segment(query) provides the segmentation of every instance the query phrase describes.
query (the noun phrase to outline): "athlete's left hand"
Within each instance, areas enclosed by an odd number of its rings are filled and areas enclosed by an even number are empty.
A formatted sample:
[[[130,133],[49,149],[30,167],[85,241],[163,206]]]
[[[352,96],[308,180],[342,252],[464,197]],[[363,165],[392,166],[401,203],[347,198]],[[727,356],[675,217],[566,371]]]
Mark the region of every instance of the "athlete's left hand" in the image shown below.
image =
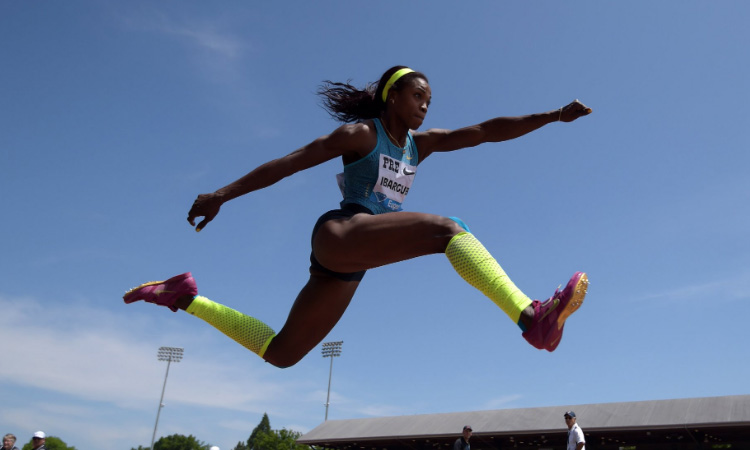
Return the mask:
[[[215,193],[208,194],[202,194],[197,197],[190,210],[187,219],[191,226],[195,226],[195,219],[198,217],[205,217],[196,227],[196,231],[200,232],[208,223],[214,219],[219,212],[223,201],[221,197]]]
[[[586,106],[576,99],[572,102],[566,106],[562,107],[559,120],[563,122],[571,122],[581,117],[592,113],[592,109]]]

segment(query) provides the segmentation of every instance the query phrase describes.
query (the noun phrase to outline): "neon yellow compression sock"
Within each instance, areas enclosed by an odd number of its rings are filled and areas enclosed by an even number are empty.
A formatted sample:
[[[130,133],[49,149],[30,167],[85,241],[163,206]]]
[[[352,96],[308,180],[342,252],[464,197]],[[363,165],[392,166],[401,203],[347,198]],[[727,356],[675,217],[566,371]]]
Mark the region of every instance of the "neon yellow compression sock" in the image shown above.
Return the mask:
[[[452,238],[444,252],[458,274],[466,281],[487,296],[507,314],[513,322],[518,324],[523,310],[528,306],[532,304],[532,300],[527,297],[510,279],[498,263],[485,248],[471,233],[462,232]]]
[[[276,334],[269,326],[259,320],[212,301],[202,296],[196,296],[185,311],[202,319],[229,337],[258,355],[262,358],[271,341]]]

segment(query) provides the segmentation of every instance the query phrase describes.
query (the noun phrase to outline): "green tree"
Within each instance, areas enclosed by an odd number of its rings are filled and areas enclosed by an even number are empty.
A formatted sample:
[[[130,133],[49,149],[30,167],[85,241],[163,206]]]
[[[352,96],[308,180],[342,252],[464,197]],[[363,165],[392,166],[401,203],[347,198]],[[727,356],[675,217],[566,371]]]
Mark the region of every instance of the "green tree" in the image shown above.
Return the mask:
[[[161,438],[154,443],[154,450],[209,450],[210,445],[202,442],[192,435],[187,436],[175,434],[173,435]],[[137,448],[131,448],[131,450],[151,450],[151,448],[139,445]]]
[[[258,438],[259,450],[278,450],[307,449],[307,446],[301,446],[296,444],[296,440],[301,436],[301,433],[285,429],[282,429],[277,431],[272,430],[270,433],[261,434]]]
[[[247,446],[244,442],[240,441],[239,441],[233,450],[249,450]]]
[[[70,447],[63,441],[59,438],[52,436],[48,436],[45,440],[45,446],[47,450],[76,450],[75,447]],[[30,441],[22,447],[22,450],[32,450],[33,446],[31,441]]]
[[[164,437],[163,437],[154,443],[154,450],[208,450],[209,446],[191,435],[187,436],[176,434]]]
[[[255,428],[248,439],[246,448],[249,450],[264,450],[257,446],[256,442],[260,435],[268,434],[272,432],[269,419],[267,413],[264,413],[263,417],[260,422]]]
[[[296,441],[302,434],[295,431],[285,429],[277,430],[272,429],[267,414],[265,414],[259,424],[252,432],[248,440],[247,445],[242,445],[242,443],[238,443],[234,450],[309,450],[308,446],[297,445]]]

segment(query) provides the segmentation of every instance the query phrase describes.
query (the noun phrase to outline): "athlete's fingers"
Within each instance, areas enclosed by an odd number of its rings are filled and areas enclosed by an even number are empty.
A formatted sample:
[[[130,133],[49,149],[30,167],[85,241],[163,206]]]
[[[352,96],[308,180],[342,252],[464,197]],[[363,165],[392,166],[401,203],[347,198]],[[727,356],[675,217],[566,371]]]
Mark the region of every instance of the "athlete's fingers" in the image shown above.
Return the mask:
[[[191,226],[195,226],[195,219],[205,215],[196,211],[196,208],[194,204],[193,206],[190,210],[188,215],[187,220]]]
[[[197,211],[198,207],[199,199],[196,199],[192,205],[189,211],[187,219],[191,226],[195,226],[195,219],[198,217],[203,216]]]
[[[561,117],[560,121],[566,122],[570,122],[575,120],[580,117],[590,114],[592,111],[592,109],[586,106],[577,99],[562,108]]]
[[[203,220],[199,222],[196,228],[196,232],[200,232],[204,227],[216,217],[218,211],[213,213],[198,212],[194,212],[191,210],[188,220],[191,226],[195,226],[195,219],[198,217],[203,217]]]
[[[580,114],[585,115],[590,114],[592,111],[593,110],[582,103],[577,99],[576,99],[574,103],[581,106],[579,107],[581,108],[579,112]]]
[[[196,228],[196,232],[200,232],[212,219],[212,218],[205,217],[198,225]]]
[[[191,226],[195,226],[195,220],[199,217],[206,217],[209,215],[208,214],[200,210],[200,209],[195,203],[190,210],[187,219]]]
[[[198,227],[198,231],[215,217],[218,213],[220,209],[221,203],[216,201],[216,197],[211,194],[200,194],[192,205],[189,211],[187,219],[191,226],[195,226],[195,220],[199,217],[204,217],[204,219]]]

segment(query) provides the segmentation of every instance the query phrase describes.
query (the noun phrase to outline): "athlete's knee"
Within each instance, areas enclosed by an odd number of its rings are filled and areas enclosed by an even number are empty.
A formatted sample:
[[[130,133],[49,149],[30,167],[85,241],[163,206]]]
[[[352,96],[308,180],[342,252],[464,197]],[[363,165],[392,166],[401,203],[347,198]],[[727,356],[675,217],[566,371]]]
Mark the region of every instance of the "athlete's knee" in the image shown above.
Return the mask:
[[[268,359],[266,359],[266,363],[267,362],[278,368],[283,369],[291,367],[297,363],[298,361],[289,362],[281,361],[272,361]]]
[[[440,233],[443,238],[441,242],[441,246],[440,251],[444,251],[453,239],[456,236],[462,233],[470,232],[468,226],[460,219],[456,217],[440,217],[440,223],[444,228],[442,233]]]
[[[470,232],[471,232],[467,224],[459,218],[454,216],[451,216],[447,218],[451,220],[454,222],[459,226],[461,227],[463,231]]]
[[[439,216],[437,223],[441,229],[435,234],[438,235],[443,236],[449,239],[458,234],[464,232],[468,232],[468,227],[464,222],[459,219],[455,217],[445,217]]]
[[[295,355],[287,353],[278,355],[274,354],[268,354],[268,353],[264,355],[263,359],[274,366],[282,369],[292,367],[301,360],[304,355],[300,356]]]
[[[431,228],[424,230],[423,236],[426,238],[428,237],[434,245],[433,252],[442,252],[453,238],[457,235],[467,230],[452,218],[441,216],[433,216],[431,220]]]

